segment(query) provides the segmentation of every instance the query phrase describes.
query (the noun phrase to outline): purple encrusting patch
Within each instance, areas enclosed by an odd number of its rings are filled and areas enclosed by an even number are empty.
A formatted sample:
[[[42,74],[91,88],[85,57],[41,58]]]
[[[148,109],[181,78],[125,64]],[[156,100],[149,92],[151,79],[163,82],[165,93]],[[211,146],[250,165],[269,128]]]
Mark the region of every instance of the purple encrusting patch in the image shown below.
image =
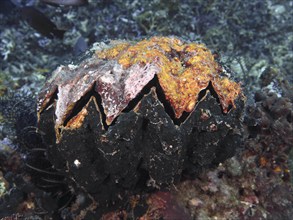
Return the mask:
[[[56,119],[55,124],[56,128],[60,128],[67,125],[63,124],[74,108],[77,102],[87,93],[94,89],[101,97],[102,104],[106,118],[106,122],[109,126],[115,118],[126,108],[130,101],[138,95],[141,91],[154,77],[159,72],[159,68],[153,64],[147,64],[143,66],[136,64],[125,70],[117,61],[111,61],[105,62],[93,56],[89,61],[81,63],[82,68],[76,68],[72,65],[62,66],[56,69],[53,74],[53,79],[49,81],[45,87],[43,87],[48,89],[41,91],[43,99],[39,99],[38,110],[41,113],[53,97],[53,94],[57,91],[57,96],[55,111]]]
[[[142,67],[138,64],[134,65],[125,71],[120,64],[116,63],[111,71],[106,72],[103,76],[100,77],[96,84],[96,91],[101,95],[102,103],[106,117],[106,123],[109,125],[121,112],[125,108],[126,108],[130,101],[137,96],[146,85],[152,80],[155,75],[159,70],[155,65],[149,64]]]

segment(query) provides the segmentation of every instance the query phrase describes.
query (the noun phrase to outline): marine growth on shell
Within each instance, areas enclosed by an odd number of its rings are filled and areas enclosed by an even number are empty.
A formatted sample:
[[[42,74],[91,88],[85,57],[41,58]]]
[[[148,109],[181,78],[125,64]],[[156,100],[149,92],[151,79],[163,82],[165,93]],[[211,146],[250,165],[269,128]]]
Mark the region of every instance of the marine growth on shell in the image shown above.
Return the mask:
[[[213,55],[204,45],[196,43],[187,43],[173,37],[153,37],[153,38],[137,42],[115,41],[105,48],[100,48],[96,50],[92,57],[84,61],[78,66],[71,65],[61,66],[55,70],[51,79],[47,83],[41,92],[38,107],[39,114],[55,99],[57,94],[55,114],[56,133],[59,135],[61,130],[80,126],[86,113],[86,109],[80,109],[80,112],[72,117],[71,113],[81,99],[93,90],[98,93],[101,99],[102,109],[96,109],[106,115],[104,124],[110,125],[128,105],[131,100],[138,96],[151,80],[157,79],[167,101],[171,106],[174,112],[175,118],[180,118],[184,112],[193,112],[198,101],[199,93],[207,88],[210,84],[217,94],[224,113],[227,113],[231,106],[235,108],[235,99],[241,94],[241,89],[239,84],[231,80],[226,76],[221,76],[223,69],[215,60]]]

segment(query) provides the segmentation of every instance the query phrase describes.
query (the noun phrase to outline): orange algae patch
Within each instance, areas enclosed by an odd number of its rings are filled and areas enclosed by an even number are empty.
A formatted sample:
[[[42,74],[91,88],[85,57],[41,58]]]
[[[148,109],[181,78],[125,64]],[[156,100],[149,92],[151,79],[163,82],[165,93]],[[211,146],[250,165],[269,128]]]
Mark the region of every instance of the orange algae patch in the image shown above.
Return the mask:
[[[238,83],[231,81],[226,77],[224,77],[216,80],[212,81],[212,84],[214,89],[218,95],[224,112],[227,113],[230,105],[234,106],[233,107],[233,108],[237,108],[236,107],[234,103],[234,100],[240,95],[241,91],[240,86]]]
[[[220,75],[222,68],[215,60],[213,55],[204,45],[195,43],[185,43],[176,38],[166,37],[154,37],[147,40],[143,40],[135,44],[131,45],[127,43],[123,43],[115,45],[111,48],[96,52],[97,58],[111,60],[115,59],[124,68],[128,68],[135,64],[143,66],[149,64],[157,66],[160,71],[157,75],[158,79],[167,99],[173,108],[176,118],[180,118],[183,112],[192,112],[198,100],[199,92],[207,88],[210,82],[218,95],[224,112],[227,113],[230,105],[235,108],[234,102],[241,92],[240,84],[229,80],[227,77],[221,77]]]

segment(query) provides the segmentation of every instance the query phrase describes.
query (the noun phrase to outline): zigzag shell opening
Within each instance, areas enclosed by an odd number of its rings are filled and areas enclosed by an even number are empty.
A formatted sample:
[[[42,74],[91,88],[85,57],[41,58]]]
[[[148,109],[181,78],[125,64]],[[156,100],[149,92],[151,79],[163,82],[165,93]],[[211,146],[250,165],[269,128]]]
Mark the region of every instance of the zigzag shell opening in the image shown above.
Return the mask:
[[[222,70],[221,66],[216,62],[212,54],[204,45],[195,43],[184,43],[180,40],[176,38],[160,37],[154,37],[148,40],[144,40],[132,45],[124,42],[116,45],[111,48],[95,52],[98,58],[106,60],[116,60],[126,69],[134,65],[145,66],[151,64],[158,67],[159,70],[157,74],[160,84],[163,89],[167,99],[172,106],[175,112],[176,118],[180,118],[183,112],[192,112],[195,106],[199,92],[205,89],[208,85],[211,82],[220,99],[224,112],[227,112],[230,105],[235,107],[234,100],[238,97],[241,92],[241,86],[225,77],[221,77],[220,74]]]
[[[38,109],[38,116],[50,105],[54,104],[56,119],[55,123],[57,136],[63,128],[72,129],[81,126],[86,113],[85,107],[92,96],[96,97],[96,101],[99,105],[97,110],[101,113],[101,120],[106,128],[126,109],[134,109],[144,95],[148,94],[152,87],[156,87],[157,95],[175,124],[180,124],[187,118],[186,114],[194,111],[203,91],[207,89],[211,90],[215,93],[224,113],[228,112],[231,107],[236,108],[235,101],[241,93],[241,86],[227,77],[221,76],[222,68],[215,60],[211,52],[203,44],[191,43],[185,43],[176,38],[160,37],[154,37],[137,43],[117,42],[108,48],[97,50],[93,56],[81,62],[78,67],[71,69],[70,65],[57,68],[54,72],[52,77],[47,83],[40,94]]]

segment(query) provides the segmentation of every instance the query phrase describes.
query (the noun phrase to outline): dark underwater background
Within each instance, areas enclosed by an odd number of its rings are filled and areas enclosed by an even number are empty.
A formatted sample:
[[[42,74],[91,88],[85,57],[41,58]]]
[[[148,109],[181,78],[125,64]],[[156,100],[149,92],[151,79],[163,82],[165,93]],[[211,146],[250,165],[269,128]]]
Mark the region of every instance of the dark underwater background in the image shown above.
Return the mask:
[[[78,197],[68,187],[61,178],[55,178],[46,186],[38,187],[33,180],[38,178],[39,170],[27,166],[28,162],[38,160],[50,167],[36,131],[36,101],[38,93],[54,69],[61,64],[76,62],[82,58],[82,54],[96,42],[108,43],[112,40],[139,40],[155,36],[175,36],[184,40],[204,43],[212,51],[219,54],[222,63],[234,73],[233,77],[240,81],[247,99],[245,109],[243,138],[245,139],[243,150],[215,168],[204,170],[197,178],[179,183],[176,192],[156,195],[160,198],[171,201],[160,218],[167,219],[208,219],[293,219],[293,181],[291,171],[293,167],[293,86],[293,1],[285,0],[256,0],[252,1],[230,0],[168,0],[141,1],[119,0],[74,0],[63,1],[53,0],[0,0],[0,189],[0,218],[7,219],[73,219],[72,206]],[[105,215],[104,219],[114,219],[113,215]],[[117,214],[115,219],[123,219],[122,215]],[[54,190],[50,190],[54,179]]]

